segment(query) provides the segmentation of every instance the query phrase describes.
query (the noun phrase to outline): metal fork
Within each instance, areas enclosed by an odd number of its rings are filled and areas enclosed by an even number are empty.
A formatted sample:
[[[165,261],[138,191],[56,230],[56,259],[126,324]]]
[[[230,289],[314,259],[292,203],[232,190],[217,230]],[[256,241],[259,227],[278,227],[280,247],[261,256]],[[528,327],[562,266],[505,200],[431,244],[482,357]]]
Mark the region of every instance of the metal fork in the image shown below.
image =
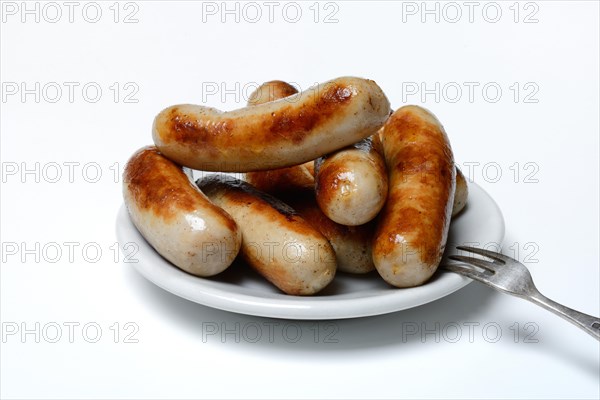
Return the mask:
[[[598,340],[600,340],[600,319],[569,308],[549,299],[541,294],[534,285],[531,275],[527,268],[521,263],[500,253],[472,247],[462,246],[456,246],[457,249],[477,254],[488,258],[494,261],[459,255],[452,255],[448,258],[461,263],[440,265],[445,269],[462,275],[485,284],[503,292],[528,300],[556,314],[577,326]],[[472,266],[481,268],[482,270],[477,269]]]

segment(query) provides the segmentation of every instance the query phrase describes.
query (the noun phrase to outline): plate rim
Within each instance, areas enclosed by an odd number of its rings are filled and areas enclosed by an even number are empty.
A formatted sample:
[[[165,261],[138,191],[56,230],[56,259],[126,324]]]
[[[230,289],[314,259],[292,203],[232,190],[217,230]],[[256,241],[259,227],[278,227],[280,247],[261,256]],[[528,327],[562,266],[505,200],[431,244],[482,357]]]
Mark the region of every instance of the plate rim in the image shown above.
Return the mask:
[[[125,204],[121,204],[117,214],[116,225],[117,240],[122,250],[129,242],[142,243],[152,252],[144,255],[142,245],[136,254],[140,262],[130,263],[143,277],[162,289],[193,302],[213,308],[241,314],[272,318],[296,320],[330,320],[367,317],[395,312],[419,306],[445,297],[469,284],[473,280],[454,274],[445,274],[437,278],[442,280],[438,289],[433,296],[428,292],[423,290],[428,284],[412,288],[394,289],[384,293],[376,293],[368,297],[338,298],[319,296],[293,296],[275,293],[273,298],[259,297],[244,293],[232,292],[218,286],[227,284],[213,281],[191,275],[174,266],[157,253],[134,226],[129,217]],[[505,224],[501,210],[493,198],[480,186],[473,182],[469,182],[470,196],[473,189],[480,195],[486,198],[489,204],[494,210],[498,225],[499,243],[505,238]],[[338,307],[335,312],[331,309],[338,303],[343,303],[343,307]],[[138,236],[132,241],[128,232]],[[159,262],[152,262],[154,257]]]

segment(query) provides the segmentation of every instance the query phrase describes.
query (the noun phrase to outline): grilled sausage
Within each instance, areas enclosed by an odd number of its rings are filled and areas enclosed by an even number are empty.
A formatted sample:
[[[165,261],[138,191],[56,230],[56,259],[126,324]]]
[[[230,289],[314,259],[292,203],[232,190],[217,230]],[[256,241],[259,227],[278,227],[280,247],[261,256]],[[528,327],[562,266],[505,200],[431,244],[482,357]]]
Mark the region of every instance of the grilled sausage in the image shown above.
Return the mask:
[[[212,175],[198,181],[197,185],[213,202],[221,207],[234,218],[242,232],[241,257],[268,280],[285,293],[296,295],[309,295],[317,293],[331,282],[336,271],[335,253],[326,238],[299,216],[286,204],[267,194],[260,192],[247,183],[228,176],[220,175]]]
[[[383,132],[383,145],[386,163],[389,173],[389,191],[386,204],[381,213],[374,238],[373,255],[375,266],[382,277],[393,286],[408,287],[420,285],[429,279],[437,269],[445,248],[450,221],[455,189],[455,169],[452,151],[446,134],[440,122],[429,111],[417,106],[405,106],[396,111],[385,124]]]
[[[135,226],[155,250],[174,265],[191,274],[204,277],[215,275],[228,267],[237,256],[241,243],[241,233],[232,217],[208,200],[189,179],[179,166],[167,159],[154,147],[145,147],[136,152],[127,163],[124,172],[123,195],[130,216]]]
[[[334,153],[318,158],[315,162],[315,185],[317,201],[322,211],[331,219],[340,224],[352,226],[361,225],[371,221],[380,211],[386,200],[388,188],[388,178],[378,133],[370,137]]]
[[[375,225],[371,224],[365,226],[347,227],[336,223],[323,214],[316,201],[314,191],[314,162],[310,161],[303,164],[274,170],[250,172],[245,174],[245,180],[260,190],[277,196],[282,199],[288,204],[316,229],[325,236],[335,251],[338,271],[356,273],[364,273],[372,271],[374,267],[371,254],[371,240]],[[271,81],[263,84],[250,96],[248,105],[258,105],[283,98],[296,93],[296,88],[282,81]]]
[[[193,169],[209,171],[244,172],[281,168],[300,164],[354,143],[368,136],[381,127],[389,115],[390,105],[384,93],[374,81],[350,77],[343,77],[318,85],[303,92],[279,100],[228,112],[221,112],[215,109],[196,105],[180,105],[169,107],[158,114],[154,121],[153,130],[154,142],[162,154],[179,164]]]
[[[303,218],[328,239],[334,250],[336,257],[338,271],[357,274],[367,273],[375,269],[372,258],[372,248],[371,241],[375,227],[373,222],[358,226],[347,226],[336,223],[327,217],[321,210],[316,201],[314,190],[297,190],[281,195],[283,200],[293,208]]]

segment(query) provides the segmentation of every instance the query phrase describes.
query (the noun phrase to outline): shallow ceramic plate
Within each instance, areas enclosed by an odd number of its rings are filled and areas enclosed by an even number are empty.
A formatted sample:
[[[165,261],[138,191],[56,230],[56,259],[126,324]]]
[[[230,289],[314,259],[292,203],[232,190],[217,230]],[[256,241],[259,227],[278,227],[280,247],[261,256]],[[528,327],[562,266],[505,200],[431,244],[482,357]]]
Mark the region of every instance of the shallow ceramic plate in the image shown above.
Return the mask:
[[[236,263],[223,273],[211,278],[201,278],[193,276],[177,268],[161,257],[143,238],[130,220],[126,208],[122,205],[117,218],[117,236],[121,246],[138,272],[158,286],[176,295],[207,306],[244,314],[287,319],[336,319],[360,317],[383,314],[414,307],[442,298],[467,285],[471,280],[452,273],[439,271],[425,284],[419,287],[404,289],[393,288],[385,283],[376,272],[366,275],[354,275],[338,273],[330,285],[316,296],[304,297],[285,295],[241,262]],[[478,185],[470,183],[468,204],[461,214],[454,219],[451,225],[446,254],[452,253],[455,244],[465,244],[497,250],[504,237],[504,221],[500,210],[491,197]]]

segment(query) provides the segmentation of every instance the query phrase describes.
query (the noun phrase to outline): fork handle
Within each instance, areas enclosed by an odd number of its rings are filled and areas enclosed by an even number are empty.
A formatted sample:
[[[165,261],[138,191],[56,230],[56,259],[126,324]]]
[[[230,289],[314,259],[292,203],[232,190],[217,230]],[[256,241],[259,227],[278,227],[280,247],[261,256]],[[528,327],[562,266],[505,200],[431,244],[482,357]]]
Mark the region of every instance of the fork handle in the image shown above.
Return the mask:
[[[539,305],[577,326],[598,340],[600,340],[600,318],[591,316],[567,307],[552,300],[542,295],[541,293],[537,292],[526,298],[534,303]]]

